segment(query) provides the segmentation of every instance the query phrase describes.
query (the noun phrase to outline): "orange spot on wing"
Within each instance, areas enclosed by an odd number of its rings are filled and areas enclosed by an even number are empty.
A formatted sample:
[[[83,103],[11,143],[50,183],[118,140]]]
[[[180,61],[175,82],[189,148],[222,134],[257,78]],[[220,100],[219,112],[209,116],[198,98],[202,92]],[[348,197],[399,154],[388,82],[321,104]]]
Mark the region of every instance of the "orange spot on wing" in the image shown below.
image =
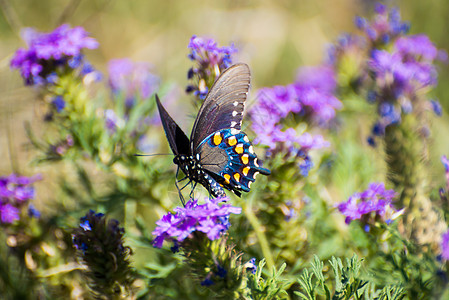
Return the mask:
[[[247,176],[249,171],[250,171],[250,167],[246,166],[248,167],[243,168],[242,173],[246,176]]]
[[[248,154],[245,154],[241,156],[241,159],[242,163],[246,165],[247,163],[248,165],[249,159],[249,158]]]
[[[222,139],[222,138],[221,134],[217,132],[215,135],[214,133],[213,142],[215,145],[219,145],[221,143]]]
[[[234,178],[238,183],[240,179],[240,174],[239,173],[235,173],[234,176]]]
[[[243,148],[243,144],[238,144],[235,148],[235,152],[239,154],[242,154],[244,149]]]
[[[227,141],[228,141],[228,145],[231,146],[233,146],[237,144],[237,140],[235,136],[230,136],[232,137],[229,137]]]
[[[230,180],[231,176],[228,174],[224,174],[223,176],[225,180],[226,184],[230,184]]]

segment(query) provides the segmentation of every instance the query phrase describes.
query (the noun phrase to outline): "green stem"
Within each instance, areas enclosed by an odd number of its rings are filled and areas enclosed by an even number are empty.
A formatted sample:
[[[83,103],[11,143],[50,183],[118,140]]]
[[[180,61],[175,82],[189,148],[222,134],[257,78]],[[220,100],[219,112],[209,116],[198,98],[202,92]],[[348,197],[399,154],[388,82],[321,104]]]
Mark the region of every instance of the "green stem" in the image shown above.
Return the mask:
[[[257,218],[253,212],[252,208],[255,197],[251,196],[245,203],[243,206],[243,210],[247,218],[254,229],[260,245],[262,252],[267,264],[268,269],[272,269],[274,266],[274,260],[272,254],[270,250],[269,244],[265,234]]]

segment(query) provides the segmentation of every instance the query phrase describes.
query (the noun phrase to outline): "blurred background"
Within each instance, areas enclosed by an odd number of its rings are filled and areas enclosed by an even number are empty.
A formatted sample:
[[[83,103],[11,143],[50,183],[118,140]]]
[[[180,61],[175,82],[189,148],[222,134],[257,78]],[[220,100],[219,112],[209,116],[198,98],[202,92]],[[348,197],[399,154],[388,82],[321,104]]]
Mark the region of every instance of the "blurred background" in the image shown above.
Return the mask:
[[[353,19],[355,15],[369,15],[375,2],[366,0],[286,0],[266,1],[244,0],[212,1],[159,1],[137,0],[129,1],[95,0],[84,1],[78,0],[0,0],[0,174],[8,174],[12,172],[31,173],[33,166],[29,164],[31,158],[23,123],[28,120],[38,133],[40,124],[39,108],[34,100],[35,90],[24,86],[19,72],[10,71],[9,64],[12,54],[20,47],[26,46],[19,35],[23,27],[33,27],[40,31],[49,32],[62,23],[68,23],[72,26],[82,26],[101,44],[98,50],[86,51],[87,58],[106,76],[107,62],[111,59],[128,57],[135,61],[144,61],[152,64],[154,73],[161,77],[162,83],[171,83],[178,87],[178,101],[189,101],[183,90],[187,83],[186,74],[192,63],[187,59],[187,46],[192,35],[212,37],[222,46],[234,43],[239,51],[235,60],[248,63],[251,67],[253,92],[260,87],[293,82],[298,67],[318,64],[324,60],[327,45],[335,41],[341,33],[354,31]],[[426,33],[438,48],[449,50],[449,0],[418,1],[414,0],[385,2],[391,6],[399,6],[403,19],[411,22],[411,33]],[[435,153],[449,154],[449,132],[447,118],[435,119]],[[446,113],[449,108],[449,72],[446,64],[440,70],[440,81],[434,96],[439,99]],[[189,115],[182,123],[187,132],[192,121]],[[45,192],[38,188],[39,194]],[[254,99],[255,92],[250,97]]]

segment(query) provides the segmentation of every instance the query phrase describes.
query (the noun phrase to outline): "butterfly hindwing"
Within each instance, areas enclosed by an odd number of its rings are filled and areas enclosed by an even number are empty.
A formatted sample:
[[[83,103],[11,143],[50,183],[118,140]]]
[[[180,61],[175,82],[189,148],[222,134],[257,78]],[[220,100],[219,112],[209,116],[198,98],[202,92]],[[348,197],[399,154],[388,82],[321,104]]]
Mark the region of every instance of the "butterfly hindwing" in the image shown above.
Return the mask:
[[[222,129],[233,128],[237,130],[241,130],[241,124],[244,110],[244,106],[248,93],[250,85],[250,72],[249,67],[245,64],[236,64],[225,70],[219,77],[211,88],[198,114],[193,127],[191,135],[191,149],[192,154],[202,141],[212,133]]]
[[[187,156],[190,156],[189,140],[185,134],[181,129],[171,117],[162,105],[159,99],[158,95],[156,95],[156,101],[160,116],[161,120],[163,126],[170,146],[172,150],[175,155],[183,154]]]
[[[259,166],[253,147],[246,134],[242,132],[235,133],[230,128],[217,131],[213,133],[209,136],[200,144],[196,153],[197,157],[202,168],[214,174],[218,175],[221,180],[219,182],[226,188],[233,191],[242,191],[249,192],[251,184],[259,173],[266,175],[270,174],[269,170]]]

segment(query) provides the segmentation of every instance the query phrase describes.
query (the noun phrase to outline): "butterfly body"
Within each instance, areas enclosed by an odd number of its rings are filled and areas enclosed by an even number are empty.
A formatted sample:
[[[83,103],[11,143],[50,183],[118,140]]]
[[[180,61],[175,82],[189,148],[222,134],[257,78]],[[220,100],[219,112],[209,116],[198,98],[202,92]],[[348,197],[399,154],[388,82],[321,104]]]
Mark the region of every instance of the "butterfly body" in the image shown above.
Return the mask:
[[[213,197],[225,196],[224,188],[230,190],[240,197],[241,191],[250,192],[250,186],[258,174],[270,175],[269,170],[259,166],[253,147],[246,134],[241,131],[241,124],[243,116],[244,107],[250,84],[250,73],[247,64],[238,64],[232,66],[223,72],[211,88],[199,112],[194,124],[190,140],[167,113],[156,94],[156,99],[163,126],[172,151],[175,155],[174,162],[183,172],[189,180],[203,185]]]
[[[175,156],[173,162],[178,165],[185,175],[191,180],[199,183],[205,187],[214,197],[222,197],[226,196],[226,195],[223,189],[215,179],[205,172],[198,160],[192,156],[187,156],[183,154]]]

